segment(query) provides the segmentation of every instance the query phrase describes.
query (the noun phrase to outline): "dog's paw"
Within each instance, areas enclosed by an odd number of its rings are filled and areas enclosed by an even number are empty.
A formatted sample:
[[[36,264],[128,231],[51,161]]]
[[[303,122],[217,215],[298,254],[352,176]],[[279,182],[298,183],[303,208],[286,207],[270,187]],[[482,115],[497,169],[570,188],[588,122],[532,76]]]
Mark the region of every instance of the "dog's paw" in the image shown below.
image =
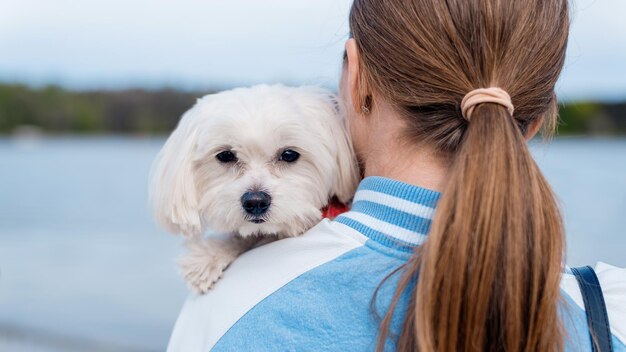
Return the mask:
[[[203,294],[209,291],[217,281],[221,278],[224,271],[235,258],[231,252],[219,246],[212,246],[208,243],[200,243],[190,246],[190,252],[178,260],[178,265],[183,277],[192,291],[199,294]]]

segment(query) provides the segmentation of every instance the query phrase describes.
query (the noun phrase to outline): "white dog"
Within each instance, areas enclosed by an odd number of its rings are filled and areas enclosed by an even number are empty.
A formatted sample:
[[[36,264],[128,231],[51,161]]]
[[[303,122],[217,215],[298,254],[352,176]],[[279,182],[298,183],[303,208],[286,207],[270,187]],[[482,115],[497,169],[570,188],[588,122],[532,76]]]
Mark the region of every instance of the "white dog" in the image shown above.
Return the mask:
[[[190,252],[179,262],[184,278],[195,292],[204,293],[216,282],[230,263],[245,251],[270,240],[299,235],[321,220],[323,209],[333,196],[346,204],[352,197],[358,182],[358,171],[345,124],[338,111],[337,101],[331,93],[316,87],[293,87],[260,85],[250,88],[241,88],[203,97],[184,115],[158,155],[151,171],[149,191],[151,203],[159,223],[170,231],[187,236]],[[222,234],[204,239],[203,234],[207,228]]]

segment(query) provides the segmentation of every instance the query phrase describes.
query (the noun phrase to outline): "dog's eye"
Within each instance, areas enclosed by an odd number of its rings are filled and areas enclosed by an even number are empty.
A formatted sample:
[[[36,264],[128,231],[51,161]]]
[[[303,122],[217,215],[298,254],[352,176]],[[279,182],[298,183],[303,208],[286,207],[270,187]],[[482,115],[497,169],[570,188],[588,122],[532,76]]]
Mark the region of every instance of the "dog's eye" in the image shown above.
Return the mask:
[[[224,151],[217,154],[216,157],[220,162],[225,163],[236,162],[237,160],[236,154],[231,151]]]
[[[288,149],[284,151],[283,151],[281,155],[280,156],[280,160],[283,161],[290,163],[295,162],[300,156],[300,154],[298,152]]]

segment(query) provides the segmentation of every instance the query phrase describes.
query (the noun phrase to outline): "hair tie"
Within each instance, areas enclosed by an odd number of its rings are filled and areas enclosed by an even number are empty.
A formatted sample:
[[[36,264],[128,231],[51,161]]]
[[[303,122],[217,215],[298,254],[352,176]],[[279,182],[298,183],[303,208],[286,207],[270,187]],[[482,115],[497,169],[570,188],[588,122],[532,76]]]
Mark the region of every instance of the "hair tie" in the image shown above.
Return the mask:
[[[482,88],[473,90],[466,94],[461,103],[461,109],[463,117],[468,121],[471,121],[471,116],[476,106],[476,105],[484,103],[492,103],[501,105],[506,107],[511,116],[513,115],[514,109],[511,99],[508,93],[502,89],[497,87],[491,87],[489,88]]]

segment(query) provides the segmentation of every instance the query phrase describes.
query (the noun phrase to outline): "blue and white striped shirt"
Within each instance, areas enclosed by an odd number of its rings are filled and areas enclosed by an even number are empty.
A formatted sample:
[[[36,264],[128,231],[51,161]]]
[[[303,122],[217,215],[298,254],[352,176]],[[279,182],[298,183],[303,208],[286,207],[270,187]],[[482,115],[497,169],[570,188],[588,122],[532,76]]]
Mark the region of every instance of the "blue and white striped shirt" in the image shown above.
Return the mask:
[[[372,308],[371,303],[375,290],[389,274],[406,262],[416,247],[426,239],[440,193],[381,177],[368,177],[361,182],[354,198],[352,209],[331,221],[325,220],[300,237],[286,239],[262,246],[244,254],[231,265],[223,277],[209,293],[203,296],[191,296],[184,305],[173,332],[168,349],[172,352],[215,351],[374,351],[376,344],[379,321],[375,314],[385,315],[399,277],[392,276],[382,284]],[[605,266],[597,269],[605,294],[616,350],[624,352],[626,336],[626,270]],[[568,334],[568,351],[591,351],[580,293],[572,276],[564,273],[563,286],[565,323]],[[402,324],[404,296],[391,327],[397,332]],[[394,349],[391,342],[387,349]]]
[[[422,244],[428,234],[436,205],[440,197],[439,193],[393,180],[379,177],[368,177],[361,182],[354,198],[351,211],[338,217],[336,221],[351,227],[363,234],[373,241],[407,252],[412,252],[415,246]]]

